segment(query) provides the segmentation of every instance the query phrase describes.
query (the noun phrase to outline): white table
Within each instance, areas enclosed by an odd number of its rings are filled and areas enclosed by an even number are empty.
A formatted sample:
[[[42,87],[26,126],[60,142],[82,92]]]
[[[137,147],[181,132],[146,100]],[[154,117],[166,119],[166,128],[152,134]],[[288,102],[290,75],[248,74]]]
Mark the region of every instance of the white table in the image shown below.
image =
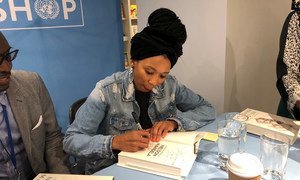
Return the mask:
[[[217,142],[210,142],[201,140],[199,151],[197,157],[193,166],[187,178],[185,179],[192,180],[224,180],[229,178],[226,172],[218,168],[217,153],[218,151]],[[95,175],[106,175],[113,176],[117,180],[155,180],[168,179],[163,177],[154,175],[117,166],[116,164],[115,164],[95,173]],[[286,169],[287,171],[286,176],[286,180],[300,180],[300,140],[298,139],[294,144],[294,145],[290,147],[289,156]],[[259,157],[260,145],[259,136],[254,135],[248,133],[247,137],[247,141],[245,146],[246,152],[253,154]],[[224,119],[224,115],[220,115],[213,123],[199,129],[201,131],[217,132],[217,121]]]

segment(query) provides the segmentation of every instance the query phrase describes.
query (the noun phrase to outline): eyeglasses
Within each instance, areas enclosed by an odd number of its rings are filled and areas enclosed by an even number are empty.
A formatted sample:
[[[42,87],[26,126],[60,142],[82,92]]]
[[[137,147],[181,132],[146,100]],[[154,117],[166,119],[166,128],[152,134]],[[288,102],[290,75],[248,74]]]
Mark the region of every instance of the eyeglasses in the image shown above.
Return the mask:
[[[5,55],[0,55],[0,65],[2,64],[4,60],[8,61],[9,62],[13,61],[16,57],[18,53],[19,49],[16,49],[12,51],[9,50],[12,48],[10,48],[7,53],[3,54]]]

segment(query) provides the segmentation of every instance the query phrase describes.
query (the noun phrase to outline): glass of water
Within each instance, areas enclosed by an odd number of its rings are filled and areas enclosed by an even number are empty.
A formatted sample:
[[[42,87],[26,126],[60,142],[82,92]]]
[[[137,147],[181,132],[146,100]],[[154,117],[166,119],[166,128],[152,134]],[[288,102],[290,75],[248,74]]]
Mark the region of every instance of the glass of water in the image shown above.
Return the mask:
[[[239,148],[239,152],[245,152],[245,146],[247,138],[247,126],[246,122],[248,119],[248,117],[246,115],[240,114],[236,112],[230,112],[225,114],[225,120],[236,120],[240,122],[236,124],[238,125],[236,126],[240,126],[240,131]]]
[[[218,122],[218,153],[219,165],[220,169],[225,170],[227,170],[226,165],[228,159],[230,155],[234,153],[239,152],[239,148],[241,133],[241,123],[237,121],[230,119],[226,120],[222,120]]]

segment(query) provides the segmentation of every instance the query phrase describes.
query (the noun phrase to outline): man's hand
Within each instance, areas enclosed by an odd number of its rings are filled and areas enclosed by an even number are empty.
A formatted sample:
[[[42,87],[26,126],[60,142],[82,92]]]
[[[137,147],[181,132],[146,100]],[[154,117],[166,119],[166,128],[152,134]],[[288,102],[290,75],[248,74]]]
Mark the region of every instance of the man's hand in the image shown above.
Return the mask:
[[[148,147],[150,139],[150,134],[148,131],[144,130],[131,130],[133,131],[129,131],[123,134],[114,136],[113,140],[112,141],[112,149],[117,150],[125,151],[130,152],[134,152]]]

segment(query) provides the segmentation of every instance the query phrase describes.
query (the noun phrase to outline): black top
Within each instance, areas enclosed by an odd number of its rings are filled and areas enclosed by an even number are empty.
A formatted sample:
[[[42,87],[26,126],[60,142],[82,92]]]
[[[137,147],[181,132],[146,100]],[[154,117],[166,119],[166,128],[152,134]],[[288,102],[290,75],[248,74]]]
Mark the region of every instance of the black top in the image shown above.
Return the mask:
[[[277,79],[276,85],[279,92],[282,100],[280,108],[277,113],[278,115],[283,116],[290,118],[293,118],[288,110],[287,103],[289,97],[287,91],[287,90],[284,85],[282,78],[286,75],[288,74],[286,62],[284,62],[285,50],[286,48],[290,48],[288,47],[292,45],[289,42],[286,46],[286,43],[288,39],[288,32],[290,24],[289,24],[291,20],[294,13],[297,13],[297,11],[291,11],[285,20],[281,33],[280,37],[280,41],[279,52],[278,54],[276,67]],[[300,111],[297,107],[292,109],[294,117],[298,120],[300,120]],[[290,56],[287,58],[295,58],[294,56]]]
[[[148,114],[149,101],[150,97],[150,92],[145,92],[137,91],[136,89],[135,94],[135,98],[138,103],[138,104],[140,108],[140,113],[139,120],[141,125],[143,129],[147,129],[152,127],[152,123]]]

